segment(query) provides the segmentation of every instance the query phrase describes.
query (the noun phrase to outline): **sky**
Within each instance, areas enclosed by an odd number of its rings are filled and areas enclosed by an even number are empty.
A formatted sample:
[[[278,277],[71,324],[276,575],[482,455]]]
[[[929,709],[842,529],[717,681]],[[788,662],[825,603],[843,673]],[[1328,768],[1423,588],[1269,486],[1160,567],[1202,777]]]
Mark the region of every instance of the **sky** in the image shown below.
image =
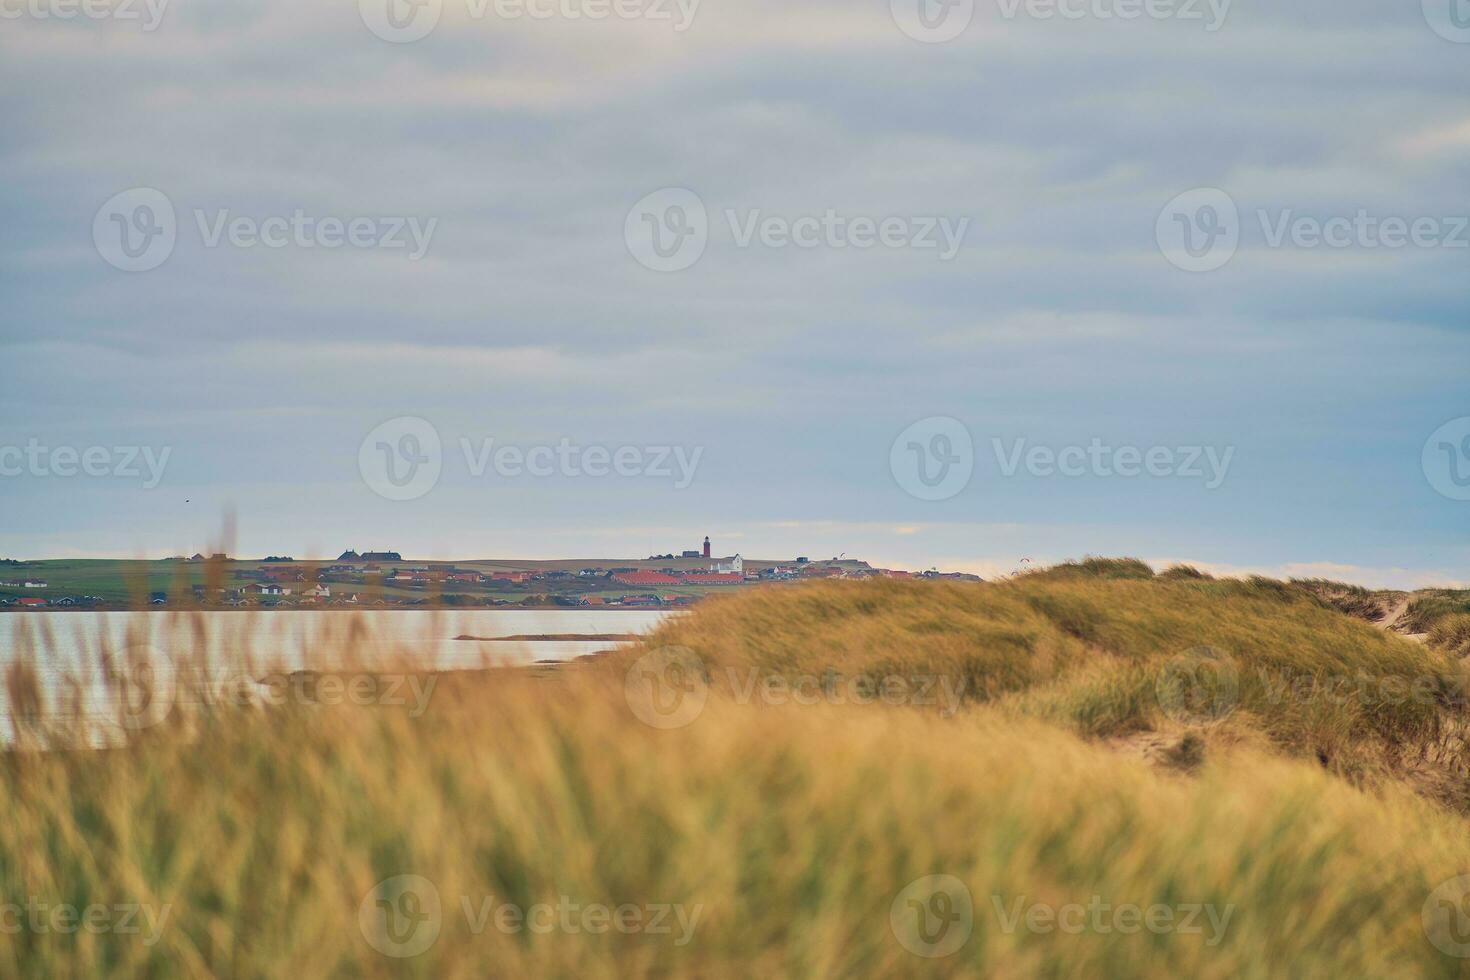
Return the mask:
[[[642,557],[696,548],[708,533],[717,555],[859,557],[879,565],[999,573],[1093,553],[1399,587],[1470,583],[1470,0],[846,0],[315,0],[0,0],[0,557],[163,556],[207,548],[233,513],[237,554],[331,557],[350,547],[432,558]]]

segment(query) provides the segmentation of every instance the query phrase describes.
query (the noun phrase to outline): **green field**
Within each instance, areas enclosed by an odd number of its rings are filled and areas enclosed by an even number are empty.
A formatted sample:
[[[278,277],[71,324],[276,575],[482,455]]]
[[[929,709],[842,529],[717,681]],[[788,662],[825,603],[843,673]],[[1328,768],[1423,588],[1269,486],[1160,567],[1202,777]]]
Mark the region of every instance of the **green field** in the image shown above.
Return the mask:
[[[167,592],[171,603],[181,600],[193,604],[192,587],[239,589],[254,579],[237,577],[237,572],[253,572],[261,568],[302,570],[310,582],[334,560],[267,563],[257,559],[198,562],[174,560],[64,559],[30,561],[0,565],[0,581],[43,580],[48,584],[44,590],[0,585],[0,598],[41,597],[53,602],[62,597],[96,596],[104,606],[146,606],[150,593]],[[472,605],[491,600],[525,603],[538,597],[593,596],[608,598],[647,593],[700,597],[732,588],[685,585],[646,587],[622,586],[603,578],[528,582],[511,586],[490,587],[471,583],[444,583],[421,589],[386,585],[369,576],[362,582],[325,581],[334,593],[356,593],[368,602],[381,598],[408,601],[462,594]],[[587,568],[698,571],[708,567],[708,559],[634,559],[605,558],[548,560],[480,560],[432,563],[454,565],[457,569],[488,574],[510,571],[566,571],[574,573]],[[384,569],[430,565],[430,560],[408,560],[395,563],[377,563]],[[747,569],[754,570],[792,563],[772,560],[746,560]],[[843,567],[860,567],[860,562],[844,561]]]

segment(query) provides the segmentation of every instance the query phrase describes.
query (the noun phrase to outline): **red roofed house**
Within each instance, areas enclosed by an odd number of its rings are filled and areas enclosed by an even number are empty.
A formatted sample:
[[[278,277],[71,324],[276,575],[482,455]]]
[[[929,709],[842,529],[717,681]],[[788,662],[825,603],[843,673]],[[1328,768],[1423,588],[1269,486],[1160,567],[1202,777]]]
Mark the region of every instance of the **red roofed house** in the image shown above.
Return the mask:
[[[25,597],[17,600],[17,605],[22,608],[38,608],[47,606],[47,601],[42,598],[35,598]]]

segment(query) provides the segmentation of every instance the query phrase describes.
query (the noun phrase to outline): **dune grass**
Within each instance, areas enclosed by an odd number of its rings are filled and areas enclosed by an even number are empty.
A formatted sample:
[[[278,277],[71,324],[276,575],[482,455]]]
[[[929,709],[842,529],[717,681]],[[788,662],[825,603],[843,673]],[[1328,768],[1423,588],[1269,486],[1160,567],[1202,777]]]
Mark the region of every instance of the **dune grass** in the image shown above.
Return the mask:
[[[1100,565],[985,585],[926,582],[823,583],[748,592],[705,604],[631,649],[543,677],[513,670],[439,675],[421,712],[393,703],[331,705],[323,677],[264,707],[195,697],[106,751],[66,748],[64,718],[11,712],[16,725],[42,733],[0,754],[0,901],[0,930],[32,905],[139,906],[137,934],[26,924],[0,939],[0,976],[647,977],[1462,976],[1458,876],[1470,872],[1470,840],[1453,776],[1462,711],[1457,662],[1440,651],[1381,633],[1284,584],[1141,575]],[[678,650],[680,692],[698,709],[665,726],[645,723],[636,692],[648,665]],[[1340,675],[1366,678],[1373,696],[1326,697],[1310,688]],[[1385,680],[1423,678],[1423,698],[1382,698]],[[917,697],[924,677],[948,678],[959,703]],[[1409,770],[1433,763],[1442,777],[1430,793]],[[1152,761],[1130,747],[1152,738],[1166,750]],[[1197,682],[1192,698],[1177,698],[1180,677]]]

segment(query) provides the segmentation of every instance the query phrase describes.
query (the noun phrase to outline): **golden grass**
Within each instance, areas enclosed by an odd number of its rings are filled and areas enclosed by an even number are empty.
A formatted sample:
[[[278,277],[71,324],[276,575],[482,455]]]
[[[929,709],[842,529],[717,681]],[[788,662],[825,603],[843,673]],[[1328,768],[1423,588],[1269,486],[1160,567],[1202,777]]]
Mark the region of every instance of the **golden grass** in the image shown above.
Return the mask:
[[[142,936],[26,928],[0,939],[0,976],[312,977],[1179,976],[1463,976],[1470,961],[1447,955],[1435,888],[1470,869],[1470,836],[1459,813],[1419,794],[1392,767],[1424,756],[1462,722],[1455,662],[1327,609],[1287,587],[1179,577],[1165,581],[1066,573],[999,584],[835,583],[754,591],[705,604],[626,653],[540,678],[511,670],[441,676],[422,714],[395,705],[331,706],[300,695],[268,708],[197,704],[109,749],[0,752],[0,899],[79,906],[139,903],[169,911],[150,946]],[[905,887],[929,875],[951,875],[971,903],[962,946],[940,959],[917,955],[903,923]],[[639,721],[627,673],[675,646],[701,661],[708,686],[686,676],[703,709],[662,730]],[[1158,681],[1199,645],[1228,653],[1240,674],[1236,700],[1217,718],[1160,702]],[[359,911],[425,909],[375,888],[403,874],[431,883],[440,903],[435,942],[411,957],[386,956]],[[589,932],[576,913],[547,932],[497,929],[494,908],[558,903],[578,904],[670,909],[665,931]],[[1408,671],[1427,679],[1428,701],[1410,706],[1317,697],[1272,698],[1255,672],[1317,681],[1348,670],[1378,682]],[[1164,906],[1178,920],[1200,905],[1189,929],[1119,931],[1117,919],[1089,917],[1078,933],[1011,922],[1018,909],[1071,906]],[[968,680],[964,704],[851,703],[844,680],[930,676]],[[1174,764],[1153,765],[1119,748],[1141,736],[1171,740]]]

